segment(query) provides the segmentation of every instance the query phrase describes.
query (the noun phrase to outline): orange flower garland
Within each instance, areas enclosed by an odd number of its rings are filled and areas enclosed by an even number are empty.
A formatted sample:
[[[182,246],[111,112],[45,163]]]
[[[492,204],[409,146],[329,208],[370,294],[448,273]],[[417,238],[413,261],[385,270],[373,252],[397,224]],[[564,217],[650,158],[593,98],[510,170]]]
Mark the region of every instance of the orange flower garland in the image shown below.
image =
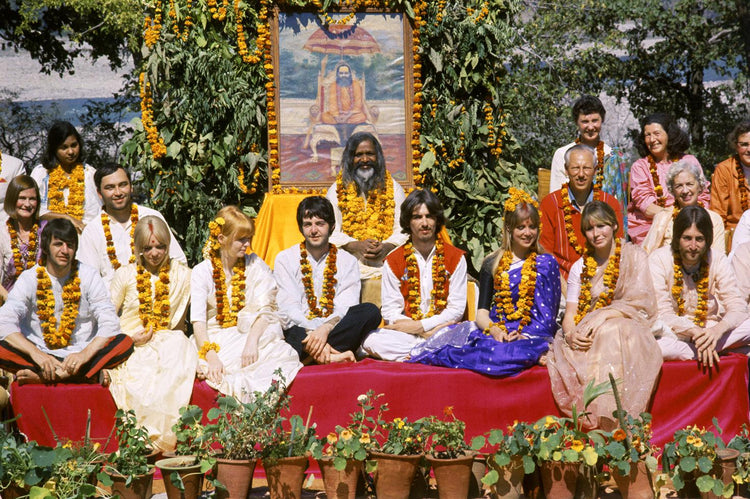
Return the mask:
[[[656,204],[661,207],[666,207],[666,196],[664,196],[663,188],[659,180],[656,162],[652,155],[648,154],[649,170],[652,177],[652,181],[654,185],[654,191],[656,195],[657,199]],[[674,162],[678,161],[678,158],[676,158],[671,161]]]
[[[146,15],[144,22],[144,42],[148,48],[152,48],[158,41],[160,36],[162,24],[162,4],[161,0],[156,0],[154,11],[154,15],[153,22],[150,16]]]
[[[596,147],[596,152],[597,162],[595,176],[594,189],[599,190],[602,188],[604,180],[604,142],[600,140]],[[575,140],[576,145],[581,143],[580,137]]]
[[[588,312],[610,305],[613,299],[616,285],[619,277],[619,267],[621,251],[621,240],[617,237],[614,254],[609,257],[607,266],[603,277],[605,289],[597,298],[595,303],[592,303],[591,289],[592,285],[591,281],[595,275],[597,270],[597,262],[589,251],[586,252],[584,263],[580,277],[581,283],[581,287],[579,296],[577,313],[574,320],[577,325]]]
[[[531,322],[531,310],[533,303],[537,273],[536,252],[532,252],[525,260],[522,267],[518,298],[515,308],[512,299],[509,270],[513,259],[513,252],[505,251],[494,275],[494,283],[495,293],[494,300],[499,321],[492,324],[498,327],[507,333],[506,321],[520,321],[516,332],[521,333],[522,329]]]
[[[413,320],[419,320],[425,317],[430,317],[443,311],[447,305],[448,290],[446,285],[444,247],[443,241],[437,237],[435,244],[435,252],[432,263],[432,275],[433,285],[428,313],[424,315],[421,310],[421,295],[420,276],[416,256],[410,239],[404,246],[404,254],[407,266],[408,296],[405,303],[408,314]]]
[[[217,312],[216,317],[217,322],[224,328],[236,326],[238,313],[245,305],[245,258],[239,258],[233,267],[233,274],[231,280],[231,304],[228,302],[226,280],[220,254],[220,245],[218,241],[218,237],[225,222],[224,218],[219,217],[209,223],[210,236],[208,245],[213,271],[213,278],[215,289],[215,296]]]
[[[584,255],[584,251],[577,239],[573,226],[572,218],[573,214],[573,209],[569,197],[568,184],[566,183],[562,185],[560,194],[561,194],[565,226],[567,236],[570,243],[578,255]],[[593,200],[599,200],[601,196],[601,191],[597,189],[594,189],[594,193]]]
[[[55,314],[55,299],[50,278],[45,267],[41,265],[37,267],[37,314],[39,318],[45,344],[52,349],[64,348],[70,344],[70,340],[78,314],[81,297],[80,280],[77,263],[74,262],[69,277],[62,290],[63,310],[58,329]]]
[[[12,223],[10,217],[6,222],[10,238],[16,277],[25,270],[30,269],[36,262],[38,222],[33,224],[29,232],[29,237],[26,254],[22,256],[20,249],[20,242],[18,234]]]
[[[333,244],[329,244],[329,251],[326,260],[326,267],[324,271],[324,276],[322,292],[323,296],[320,300],[320,309],[318,306],[318,301],[315,294],[312,273],[312,269],[308,259],[305,243],[301,241],[300,246],[300,265],[301,273],[309,310],[306,318],[311,319],[321,317],[328,317],[332,313],[334,308],[335,286],[337,282],[335,275],[337,271],[336,263],[337,259],[337,247]]]
[[[207,353],[210,351],[214,351],[218,353],[220,351],[220,347],[218,343],[205,341],[199,350],[198,354],[200,359],[206,359]]]
[[[702,259],[700,265],[700,275],[696,286],[698,297],[697,304],[693,318],[693,323],[700,327],[705,327],[708,307],[708,294],[709,266],[708,262]],[[679,252],[673,252],[673,259],[674,283],[671,290],[674,299],[677,305],[677,315],[682,316],[685,314],[685,301],[682,295],[683,287],[683,280],[682,261]]]
[[[138,293],[139,305],[139,316],[144,328],[152,327],[154,332],[169,329],[169,317],[170,311],[169,290],[170,282],[169,278],[170,262],[169,259],[159,270],[158,280],[155,284],[152,295],[151,273],[147,270],[139,263],[136,268],[136,285]]]
[[[101,220],[106,242],[106,251],[114,270],[117,270],[121,265],[117,258],[110,226],[110,217],[104,209],[101,213]],[[131,255],[129,259],[129,263],[135,263],[134,231],[139,219],[138,207],[134,202],[131,206],[131,212],[130,219],[131,223],[130,234],[130,243]]]
[[[183,29],[180,33],[180,28],[178,23],[176,7],[175,6],[175,0],[169,0],[170,4],[168,15],[171,19],[173,24],[172,28],[177,38],[184,42],[186,42],[188,38],[190,25],[193,25],[192,18],[190,14],[192,7],[192,0],[186,0],[186,13],[183,25]]]
[[[418,187],[422,184],[424,177],[420,171],[420,166],[423,154],[420,145],[422,102],[423,98],[422,87],[422,74],[420,33],[422,26],[427,25],[423,17],[427,7],[427,3],[423,0],[419,0],[413,5],[414,15],[413,25],[414,27],[412,38],[413,46],[413,65],[412,72],[414,92],[412,116],[413,116],[413,127],[411,140],[412,150],[412,166],[413,180],[416,187]]]
[[[141,118],[142,124],[152,151],[152,155],[155,160],[158,160],[166,155],[166,148],[163,137],[161,137],[153,121],[153,102],[150,82],[146,81],[144,72],[141,72],[139,76],[140,93],[141,101]]]
[[[338,174],[336,181],[337,197],[342,217],[342,231],[360,241],[370,238],[381,241],[386,239],[392,235],[395,209],[393,182],[390,173],[385,171],[385,189],[374,189],[367,193],[366,201],[362,196],[357,194],[356,184],[352,181],[346,188],[343,184],[342,173]]]
[[[48,196],[48,209],[52,212],[67,214],[79,220],[83,218],[84,204],[84,166],[78,162],[68,175],[59,163],[49,174],[48,183],[49,187]],[[64,188],[68,189],[68,199],[66,204],[64,193]]]
[[[743,212],[747,210],[750,206],[748,206],[748,193],[750,190],[748,187],[746,179],[742,165],[738,154],[735,158],[735,165],[738,177],[739,190],[741,206]]]

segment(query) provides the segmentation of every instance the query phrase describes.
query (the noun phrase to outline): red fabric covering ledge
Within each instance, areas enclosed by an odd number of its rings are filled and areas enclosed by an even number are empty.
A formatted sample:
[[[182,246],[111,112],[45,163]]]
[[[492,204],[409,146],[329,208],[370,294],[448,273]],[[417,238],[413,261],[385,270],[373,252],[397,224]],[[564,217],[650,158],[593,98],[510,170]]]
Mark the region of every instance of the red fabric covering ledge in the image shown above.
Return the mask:
[[[311,406],[319,434],[324,435],[349,419],[349,414],[357,409],[356,397],[370,389],[383,394],[382,402],[388,402],[390,409],[383,418],[407,417],[411,420],[428,415],[442,415],[445,406],[452,406],[457,417],[466,421],[469,438],[495,428],[504,429],[515,420],[534,421],[548,414],[559,414],[554,402],[546,369],[537,366],[512,378],[498,379],[463,370],[366,360],[358,363],[323,366],[308,366],[302,369],[290,387],[291,411],[306,417]],[[664,364],[652,407],[654,442],[661,447],[679,429],[689,425],[711,427],[714,416],[718,419],[726,441],[739,431],[743,423],[747,423],[750,406],[748,395],[748,362],[745,356],[733,355],[722,358],[719,371],[704,374],[695,361],[669,362]],[[20,386],[12,384],[11,399],[15,414],[19,416],[18,426],[28,437],[46,445],[55,443],[41,410],[44,406],[60,439],[81,439],[84,433],[87,408],[92,410],[92,437],[106,439],[112,427],[115,407],[109,391],[97,385]],[[203,382],[196,382],[191,402],[206,408],[214,405],[217,393]]]

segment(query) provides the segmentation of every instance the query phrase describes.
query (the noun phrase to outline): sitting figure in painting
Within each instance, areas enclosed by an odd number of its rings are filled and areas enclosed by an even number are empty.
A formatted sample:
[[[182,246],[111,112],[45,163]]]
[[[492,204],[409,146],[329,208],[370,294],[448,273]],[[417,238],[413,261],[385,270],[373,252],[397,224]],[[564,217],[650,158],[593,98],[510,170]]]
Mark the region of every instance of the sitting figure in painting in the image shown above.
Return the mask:
[[[371,303],[360,303],[360,277],[357,261],[352,255],[329,242],[329,236],[335,225],[333,207],[327,199],[319,196],[311,196],[300,202],[297,211],[297,223],[304,240],[299,244],[286,249],[277,255],[274,267],[274,276],[279,287],[278,300],[280,313],[284,327],[284,336],[303,362],[323,364],[355,360],[354,352],[358,349],[365,334],[377,327],[381,320],[380,310]]]
[[[302,366],[295,351],[284,341],[276,304],[277,287],[270,269],[257,254],[247,254],[254,231],[254,222],[236,206],[228,206],[221,209],[210,224],[210,236],[204,248],[204,260],[193,269],[190,283],[191,303],[190,315],[199,356],[198,379],[205,379],[210,386],[224,394],[246,401],[251,399],[255,391],[266,391],[276,379],[275,370],[280,370],[286,382],[290,383]]]
[[[329,188],[326,196],[334,208],[335,228],[331,234],[331,242],[355,256],[359,261],[363,288],[362,301],[380,305],[380,281],[383,262],[388,253],[406,241],[407,237],[399,229],[400,207],[405,198],[404,191],[387,170],[381,145],[373,135],[366,133],[357,133],[350,138],[344,151],[341,169],[334,184]]]
[[[545,363],[545,355],[557,329],[555,318],[558,310],[561,290],[558,264],[552,255],[542,253],[538,245],[539,233],[539,215],[536,202],[525,192],[511,188],[510,197],[505,204],[503,249],[493,253],[484,260],[480,271],[479,300],[476,321],[466,321],[443,329],[411,351],[411,361],[434,365],[467,369],[494,376],[510,376],[539,363]]]
[[[713,229],[711,219],[706,210],[698,206],[690,206],[682,209],[675,219],[671,245],[658,249],[650,255],[649,259],[658,305],[661,332],[658,343],[665,360],[682,360],[697,359],[700,363],[709,368],[719,361],[719,353],[736,349],[745,352],[750,341],[750,323],[747,312],[747,305],[731,265],[723,252],[712,250]]]
[[[94,176],[97,192],[104,205],[101,213],[88,224],[81,234],[81,248],[78,254],[78,260],[97,269],[108,286],[115,272],[120,266],[135,262],[136,258],[134,250],[134,233],[139,217],[154,216],[164,219],[157,210],[135,204],[132,200],[132,187],[129,171],[116,163],[107,163],[97,169]],[[178,242],[173,237],[168,247],[170,257],[186,263],[186,258]]]
[[[652,331],[652,325],[657,312],[647,255],[643,249],[616,237],[620,225],[613,208],[599,200],[586,205],[582,213],[581,228],[586,238],[586,249],[583,256],[571,268],[567,289],[566,305],[561,334],[555,336],[548,358],[548,370],[556,403],[563,413],[570,417],[574,404],[578,411],[583,411],[583,391],[592,379],[596,384],[608,382],[610,372],[617,381],[623,407],[629,414],[639,414],[646,410],[663,362]],[[612,391],[596,398],[589,408],[590,414],[586,420],[587,426],[609,430],[617,426],[612,413],[617,409]]]
[[[667,175],[667,189],[676,201],[671,210],[661,210],[654,217],[650,228],[641,246],[650,254],[659,247],[671,245],[673,221],[681,209],[687,206],[695,206],[702,205],[699,201],[699,196],[705,189],[708,183],[701,168],[694,163],[682,160],[672,164]],[[716,252],[725,252],[725,232],[724,223],[720,215],[710,210],[707,210],[713,226],[713,241],[711,249]]]
[[[120,267],[115,273],[110,288],[113,301],[119,314],[122,330],[134,340],[134,352],[125,363],[110,371],[111,379],[110,390],[118,408],[136,411],[138,422],[148,430],[152,446],[163,451],[173,451],[177,440],[171,427],[179,418],[179,409],[189,404],[198,360],[195,344],[184,334],[186,313],[190,298],[190,270],[185,264],[169,256],[171,233],[165,222],[160,217],[146,216],[138,221],[133,234],[136,261]]]
[[[393,361],[402,361],[408,359],[411,351],[442,328],[460,321],[466,309],[467,265],[462,251],[439,238],[438,234],[446,222],[442,206],[436,195],[428,190],[414,190],[406,199],[401,207],[400,224],[403,232],[410,236],[407,242],[389,254],[383,267],[382,294],[382,312],[385,326],[372,332],[365,338],[360,354]]]
[[[75,226],[67,219],[59,218],[51,220],[44,229],[41,237],[42,263],[23,272],[16,282],[0,312],[0,368],[15,374],[19,383],[100,382],[106,386],[109,381],[105,369],[112,369],[126,360],[133,350],[133,340],[120,332],[119,321],[105,284],[95,270],[75,260],[78,238]]]

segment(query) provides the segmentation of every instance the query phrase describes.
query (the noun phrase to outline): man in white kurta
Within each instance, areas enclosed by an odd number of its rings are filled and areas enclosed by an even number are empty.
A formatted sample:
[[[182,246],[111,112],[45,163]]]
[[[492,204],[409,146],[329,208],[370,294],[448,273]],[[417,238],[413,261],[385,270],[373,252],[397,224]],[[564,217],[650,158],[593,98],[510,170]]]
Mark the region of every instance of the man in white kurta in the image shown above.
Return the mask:
[[[19,159],[4,153],[0,152],[0,206],[3,206],[9,182],[17,176],[25,173],[25,169],[22,161]],[[3,221],[7,219],[7,214],[3,209],[0,213],[0,221]]]
[[[407,236],[401,232],[398,222],[400,217],[400,206],[405,198],[404,190],[392,177],[386,169],[385,158],[378,140],[370,133],[355,133],[349,138],[342,156],[342,169],[333,185],[328,189],[326,197],[334,206],[335,226],[330,237],[330,242],[354,255],[360,263],[360,272],[363,283],[362,301],[371,301],[379,305],[379,280],[383,262],[388,253],[406,241]],[[374,296],[368,291],[374,285]],[[349,198],[353,198],[354,205]]]
[[[103,211],[86,226],[81,235],[78,260],[95,268],[109,286],[116,269],[129,263],[132,255],[132,236],[134,228],[133,220],[150,215],[165,220],[158,211],[132,203],[132,188],[129,172],[124,168],[111,162],[102,166],[94,176],[98,196],[103,202]],[[172,237],[169,247],[169,257],[186,264],[186,257],[176,238]],[[115,255],[111,255],[107,250],[108,243],[104,228],[105,222],[108,226]]]
[[[133,340],[120,332],[120,323],[106,287],[99,275],[89,266],[75,262],[77,235],[74,225],[66,219],[56,219],[49,222],[42,233],[41,241],[44,263],[41,271],[38,265],[22,273],[0,311],[0,368],[17,373],[19,383],[55,383],[67,380],[93,379],[103,369],[111,369],[127,359],[133,348]],[[53,311],[59,333],[64,336],[69,335],[62,347],[48,344],[44,334],[50,332],[50,327],[40,321],[38,295],[41,290],[37,279],[40,272],[47,272],[54,299]],[[72,330],[64,330],[61,324],[64,309],[69,310],[72,304],[65,300],[63,289],[73,275],[76,266],[80,281],[80,297],[77,314]]]
[[[350,253],[329,244],[329,233],[335,222],[331,203],[325,198],[315,196],[304,199],[299,205],[297,215],[298,226],[305,240],[301,245],[295,245],[279,253],[275,259],[274,276],[278,286],[277,302],[286,340],[298,353],[303,362],[325,363],[344,360],[354,360],[354,353],[359,347],[363,336],[377,326],[381,319],[379,310],[371,303],[360,303],[360,276],[358,262]],[[332,309],[326,309],[321,302],[325,295],[324,286],[326,270],[335,265]],[[310,269],[314,297],[308,296],[301,263],[303,246]],[[313,298],[319,313],[311,311],[311,298]]]
[[[382,315],[386,325],[368,335],[363,342],[360,355],[368,355],[385,360],[402,361],[408,358],[412,348],[422,343],[441,328],[461,320],[466,307],[467,265],[462,251],[445,242],[437,242],[437,236],[445,221],[440,201],[431,191],[415,190],[407,198],[402,207],[401,228],[410,234],[410,241],[389,254],[383,266],[382,293]],[[433,267],[436,257],[444,261],[442,265],[438,263],[439,271],[448,289],[444,307],[433,301]],[[410,293],[408,270],[410,255],[415,257],[419,283],[419,312],[414,312],[412,304],[414,293]]]

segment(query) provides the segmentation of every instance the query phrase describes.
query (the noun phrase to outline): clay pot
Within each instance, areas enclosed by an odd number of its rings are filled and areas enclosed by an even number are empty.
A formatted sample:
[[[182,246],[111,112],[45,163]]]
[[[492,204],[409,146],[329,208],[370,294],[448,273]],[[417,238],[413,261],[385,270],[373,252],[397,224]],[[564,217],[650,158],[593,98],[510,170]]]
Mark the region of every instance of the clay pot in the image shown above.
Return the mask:
[[[29,489],[15,485],[15,483],[11,483],[7,488],[0,490],[0,496],[4,499],[15,499],[29,495]]]
[[[493,498],[502,499],[518,499],[522,496],[523,490],[522,483],[525,476],[522,457],[518,456],[514,456],[509,464],[501,467],[495,461],[492,455],[488,460],[488,466],[493,470],[497,471],[499,476],[498,480],[492,487]]]
[[[484,493],[482,479],[485,475],[487,470],[487,456],[480,454],[474,455],[474,460],[472,466],[472,475],[469,486],[469,498],[484,498]]]
[[[374,477],[375,491],[378,498],[387,499],[409,499],[411,486],[417,469],[423,454],[409,455],[393,455],[372,451],[371,458],[377,462],[377,468]]]
[[[628,475],[622,475],[617,468],[613,469],[612,476],[623,499],[654,499],[654,493],[651,472],[642,460],[634,464],[631,463],[631,468]]]
[[[177,457],[162,459],[156,462],[156,466],[161,470],[164,485],[168,499],[196,499],[200,496],[202,489],[204,475],[200,470],[201,466],[196,456],[179,456]],[[177,486],[172,483],[171,476],[174,471],[179,475],[183,482],[184,490],[180,490]]]
[[[471,473],[474,457],[473,453],[453,459],[439,459],[430,454],[426,456],[427,461],[432,467],[436,479],[439,499],[464,499],[468,497]]]
[[[721,479],[724,485],[733,483],[732,475],[736,470],[736,461],[740,453],[737,449],[731,449],[730,448],[717,450],[717,457],[714,466],[715,476]],[[720,496],[717,496],[711,492],[705,494],[708,499],[720,499]],[[738,492],[735,487],[735,493]]]
[[[215,497],[218,499],[243,499],[247,497],[252,488],[252,483],[253,475],[257,460],[256,459],[236,460],[231,459],[217,458],[216,471],[216,479],[226,488],[217,487],[215,491]]]
[[[319,466],[322,476],[327,499],[355,499],[360,475],[362,474],[363,462],[352,459],[347,459],[346,465],[345,469],[340,471],[336,469],[332,458],[318,459]]]
[[[573,499],[575,496],[576,486],[580,473],[581,463],[574,463],[554,461],[542,461],[539,463],[543,487],[545,496],[556,499]]]
[[[265,470],[271,499],[300,499],[305,471],[308,465],[308,456],[297,456],[295,457],[288,457],[271,460],[263,459],[263,466]]]
[[[523,492],[526,499],[546,499],[543,491],[540,466],[537,464],[535,470],[531,473],[524,476],[522,483]]]
[[[149,497],[148,494],[151,489],[154,471],[152,468],[148,473],[135,477],[131,482],[129,486],[125,486],[126,478],[120,475],[109,474],[113,482],[111,488],[112,496],[119,495],[121,499],[145,499]]]

